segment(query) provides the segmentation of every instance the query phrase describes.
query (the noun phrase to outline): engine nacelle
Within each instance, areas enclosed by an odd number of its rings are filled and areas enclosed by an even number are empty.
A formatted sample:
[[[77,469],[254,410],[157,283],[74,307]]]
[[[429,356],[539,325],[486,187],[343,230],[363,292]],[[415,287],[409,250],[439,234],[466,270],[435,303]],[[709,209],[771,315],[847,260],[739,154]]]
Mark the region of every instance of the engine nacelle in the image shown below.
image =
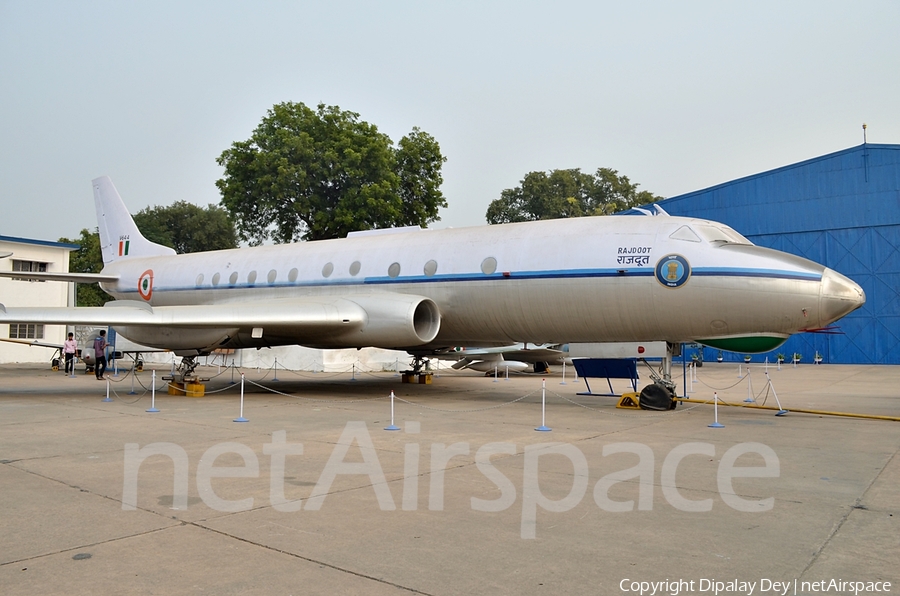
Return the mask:
[[[371,346],[392,349],[399,349],[424,345],[434,340],[440,329],[440,312],[438,307],[431,299],[419,296],[388,293],[347,297],[346,300],[356,304],[365,311],[365,320],[358,330],[335,338],[336,347],[358,347]]]
[[[136,343],[152,347],[171,350],[180,355],[196,355],[206,353],[218,347],[228,338],[237,334],[238,328],[229,329],[201,327],[173,327],[129,325],[114,327],[117,333]]]

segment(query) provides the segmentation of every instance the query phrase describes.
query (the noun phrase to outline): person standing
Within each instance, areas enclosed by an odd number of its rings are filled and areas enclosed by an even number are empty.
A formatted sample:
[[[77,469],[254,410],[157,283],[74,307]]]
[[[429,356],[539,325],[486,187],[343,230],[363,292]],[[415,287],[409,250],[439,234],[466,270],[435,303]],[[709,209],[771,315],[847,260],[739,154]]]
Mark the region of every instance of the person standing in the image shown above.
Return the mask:
[[[107,346],[106,335],[106,330],[101,330],[98,337],[94,339],[94,343],[95,373],[97,380],[103,380],[107,364],[106,350]]]
[[[64,343],[65,372],[68,375],[74,371],[74,360],[77,350],[77,343],[74,338],[74,334],[70,332],[67,339]]]

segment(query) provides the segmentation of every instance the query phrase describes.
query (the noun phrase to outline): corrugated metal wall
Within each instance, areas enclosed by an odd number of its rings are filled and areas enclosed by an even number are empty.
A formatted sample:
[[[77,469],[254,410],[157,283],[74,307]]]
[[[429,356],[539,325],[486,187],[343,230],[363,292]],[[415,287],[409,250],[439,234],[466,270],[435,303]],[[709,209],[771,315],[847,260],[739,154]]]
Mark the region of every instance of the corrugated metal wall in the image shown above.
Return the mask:
[[[865,306],[839,321],[840,334],[802,334],[793,337],[776,351],[788,355],[798,351],[808,363],[817,351],[827,363],[900,364],[900,145],[867,144],[663,201],[659,204],[670,214],[707,218],[730,225],[756,244],[803,256],[827,266],[851,278],[862,286],[868,298]],[[715,359],[716,351],[706,348],[703,359]],[[730,360],[739,360],[739,355],[725,355]],[[768,354],[770,362],[776,357],[774,352]],[[767,355],[753,357],[758,362]]]

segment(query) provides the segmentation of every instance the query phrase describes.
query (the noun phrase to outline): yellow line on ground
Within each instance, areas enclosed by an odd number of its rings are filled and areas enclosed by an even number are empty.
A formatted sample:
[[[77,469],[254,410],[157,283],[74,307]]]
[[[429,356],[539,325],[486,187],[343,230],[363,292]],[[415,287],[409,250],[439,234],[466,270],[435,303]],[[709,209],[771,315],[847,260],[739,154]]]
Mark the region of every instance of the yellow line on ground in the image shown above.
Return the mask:
[[[849,417],[892,421],[896,421],[900,422],[900,417],[875,415],[846,412],[839,412],[791,408],[786,410],[791,412],[815,414],[819,415]],[[736,404],[727,403],[720,399],[718,404],[727,406],[780,411],[780,408],[771,406]],[[684,398],[676,398],[679,402],[694,404],[713,404],[712,400],[701,401]]]

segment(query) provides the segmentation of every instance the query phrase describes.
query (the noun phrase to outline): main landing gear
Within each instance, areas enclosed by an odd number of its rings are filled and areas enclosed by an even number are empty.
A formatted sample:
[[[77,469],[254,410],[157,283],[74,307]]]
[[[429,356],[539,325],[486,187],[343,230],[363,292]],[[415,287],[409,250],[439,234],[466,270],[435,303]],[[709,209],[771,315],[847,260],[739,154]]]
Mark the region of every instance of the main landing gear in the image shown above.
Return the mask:
[[[412,354],[412,369],[402,372],[402,382],[407,383],[432,384],[432,372],[429,367],[430,362],[428,358],[419,354]]]
[[[194,373],[194,371],[199,364],[196,360],[196,356],[184,356],[171,377],[162,377],[165,379],[170,380],[174,383],[182,384],[189,383],[196,383],[200,380]]]

